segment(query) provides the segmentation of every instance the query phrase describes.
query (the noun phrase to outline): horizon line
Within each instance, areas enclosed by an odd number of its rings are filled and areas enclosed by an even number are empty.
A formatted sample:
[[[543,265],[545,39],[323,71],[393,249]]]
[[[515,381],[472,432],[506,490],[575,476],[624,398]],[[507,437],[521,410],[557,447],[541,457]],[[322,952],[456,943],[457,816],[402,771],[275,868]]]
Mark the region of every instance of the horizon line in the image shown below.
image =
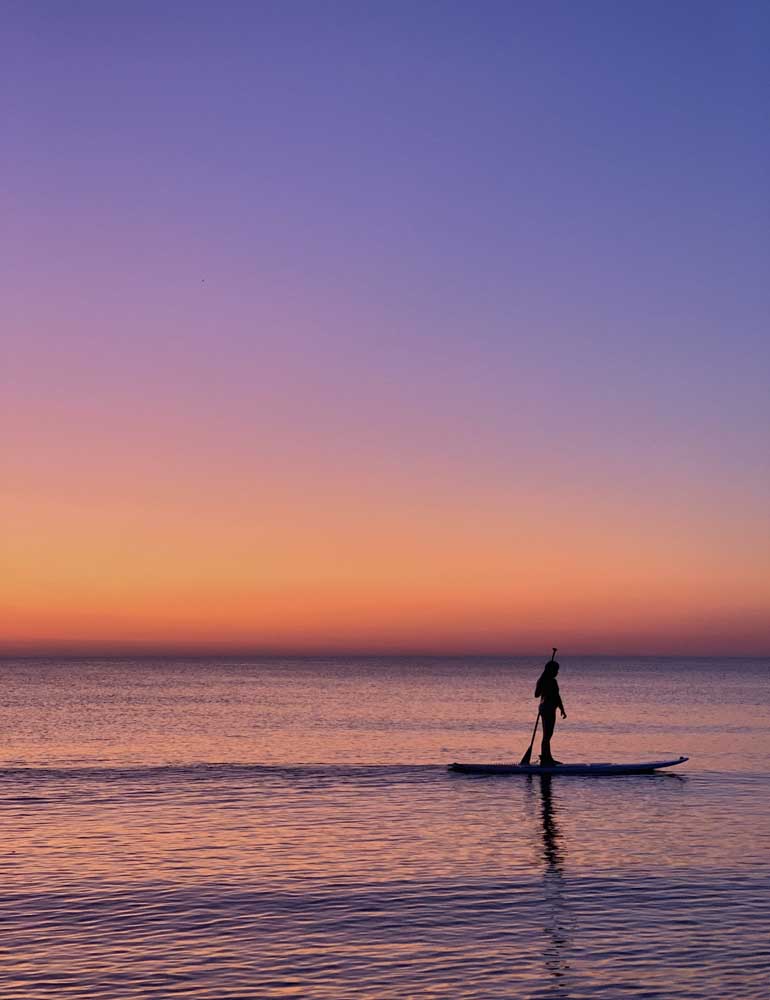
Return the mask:
[[[244,659],[277,658],[302,659],[354,658],[367,659],[382,658],[463,659],[548,658],[548,652],[527,650],[482,650],[470,648],[448,650],[403,648],[389,649],[347,649],[336,647],[312,649],[283,648],[161,647],[137,646],[103,647],[30,647],[4,648],[0,645],[0,660],[25,659],[209,659]],[[770,651],[737,653],[718,650],[703,652],[684,653],[668,650],[633,650],[613,649],[608,651],[578,650],[570,652],[566,646],[563,651],[557,647],[557,658],[618,658],[623,657],[646,658],[697,659],[711,658],[734,659],[770,659]]]

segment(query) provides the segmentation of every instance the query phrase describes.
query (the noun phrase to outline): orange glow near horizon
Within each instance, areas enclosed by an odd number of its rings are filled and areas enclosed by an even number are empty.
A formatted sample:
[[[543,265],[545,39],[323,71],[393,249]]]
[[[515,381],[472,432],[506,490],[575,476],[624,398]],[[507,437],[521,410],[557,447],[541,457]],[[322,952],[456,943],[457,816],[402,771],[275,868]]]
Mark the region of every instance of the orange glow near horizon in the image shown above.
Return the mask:
[[[0,590],[4,615],[3,652],[259,651],[454,652],[530,652],[557,643],[576,652],[758,653],[768,648],[768,586],[759,560],[736,562],[736,532],[726,525],[719,545],[704,549],[697,509],[684,520],[659,518],[652,539],[649,519],[643,536],[635,529],[639,510],[612,497],[588,502],[578,494],[552,494],[524,484],[507,490],[476,484],[451,492],[436,471],[434,482],[370,484],[337,477],[334,487],[320,477],[309,486],[307,467],[271,480],[254,470],[223,490],[221,476],[205,482],[192,477],[141,476],[139,468],[108,475],[104,463],[98,480],[83,466],[58,479],[55,495],[27,488],[5,500],[5,520],[14,526]]]

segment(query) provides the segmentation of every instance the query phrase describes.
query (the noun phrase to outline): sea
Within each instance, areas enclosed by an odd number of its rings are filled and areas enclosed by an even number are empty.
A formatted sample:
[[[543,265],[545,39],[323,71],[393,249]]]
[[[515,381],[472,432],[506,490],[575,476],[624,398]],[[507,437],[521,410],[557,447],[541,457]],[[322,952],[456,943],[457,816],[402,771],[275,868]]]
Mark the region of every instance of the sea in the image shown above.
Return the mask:
[[[139,998],[363,1000],[494,998],[762,999],[770,997],[770,659],[564,657],[559,680],[568,718],[557,722],[552,751],[561,761],[640,761],[687,755],[690,761],[664,774],[603,777],[465,776],[446,769],[452,761],[517,762],[528,745],[537,710],[533,690],[543,658],[6,659],[0,662],[0,996],[6,1000],[135,1000]]]

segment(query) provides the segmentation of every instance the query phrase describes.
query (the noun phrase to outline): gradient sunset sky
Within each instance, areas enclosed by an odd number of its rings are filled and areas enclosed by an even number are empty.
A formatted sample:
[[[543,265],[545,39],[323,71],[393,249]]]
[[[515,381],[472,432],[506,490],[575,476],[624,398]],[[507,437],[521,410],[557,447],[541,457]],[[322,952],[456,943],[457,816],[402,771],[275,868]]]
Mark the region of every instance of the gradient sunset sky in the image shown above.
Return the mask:
[[[766,3],[268,2],[10,2],[3,3],[2,356],[4,565],[0,580],[3,651],[282,650],[545,652],[766,653],[770,650],[769,136],[770,8]]]

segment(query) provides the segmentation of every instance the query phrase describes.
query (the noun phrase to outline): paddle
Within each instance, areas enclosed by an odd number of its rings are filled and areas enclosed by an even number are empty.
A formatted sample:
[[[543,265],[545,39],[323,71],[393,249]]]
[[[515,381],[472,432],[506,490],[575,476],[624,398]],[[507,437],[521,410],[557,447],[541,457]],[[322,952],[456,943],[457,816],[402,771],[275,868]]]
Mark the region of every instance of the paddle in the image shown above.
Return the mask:
[[[538,724],[540,717],[539,708],[532,734],[531,740],[528,748],[520,761],[520,766],[525,766],[530,764],[531,757],[533,746]],[[553,646],[552,659],[554,661],[557,648]]]

